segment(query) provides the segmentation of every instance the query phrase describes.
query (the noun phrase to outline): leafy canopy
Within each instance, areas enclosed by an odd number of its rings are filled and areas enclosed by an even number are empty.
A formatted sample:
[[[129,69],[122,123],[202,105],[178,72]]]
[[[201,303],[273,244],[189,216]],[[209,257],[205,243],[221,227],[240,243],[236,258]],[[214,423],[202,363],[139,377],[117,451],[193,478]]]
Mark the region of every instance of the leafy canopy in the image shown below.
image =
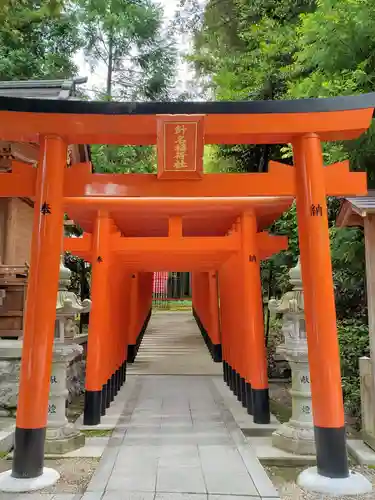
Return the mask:
[[[78,23],[73,3],[56,0],[6,0],[0,3],[0,80],[33,79],[37,78],[44,79],[66,78],[76,74],[77,68],[73,61],[73,57],[81,45],[82,41],[79,34]]]
[[[175,66],[175,42],[173,37],[163,29],[163,11],[160,6],[151,0],[79,0],[81,8],[80,13],[80,19],[85,42],[85,53],[93,68],[100,66],[104,67],[106,72],[106,88],[100,90],[103,97],[109,99],[132,100],[139,99],[146,100],[165,99],[173,83],[173,77]]]

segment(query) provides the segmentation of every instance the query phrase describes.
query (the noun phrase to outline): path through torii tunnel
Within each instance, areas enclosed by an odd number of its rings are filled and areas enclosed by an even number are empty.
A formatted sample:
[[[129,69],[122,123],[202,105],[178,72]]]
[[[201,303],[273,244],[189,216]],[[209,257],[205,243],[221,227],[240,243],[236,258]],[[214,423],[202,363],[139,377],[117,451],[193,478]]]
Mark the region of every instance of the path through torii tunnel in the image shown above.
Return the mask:
[[[367,190],[365,173],[350,173],[348,161],[324,167],[320,142],[358,138],[369,127],[375,104],[375,93],[362,96],[274,102],[142,103],[67,102],[0,97],[0,140],[40,143],[40,159],[37,169],[14,161],[12,172],[1,174],[0,197],[28,197],[34,200],[34,220],[12,477],[33,478],[42,475],[60,254],[62,249],[63,213],[67,213],[84,231],[84,238],[64,239],[63,248],[92,263],[92,306],[89,328],[84,423],[95,426],[126,379],[126,362],[133,360],[150,316],[152,301],[152,273],[156,271],[192,271],[193,311],[215,361],[222,361],[225,380],[258,424],[267,424],[270,417],[260,274],[260,261],[287,247],[287,238],[269,235],[267,229],[296,199],[309,355],[318,473],[325,477],[344,478],[349,476],[345,437],[344,416],[328,228],[326,196],[365,195]],[[157,145],[158,174],[95,174],[90,164],[78,164],[67,169],[67,145],[76,144],[98,144]],[[294,166],[270,162],[267,173],[233,174],[203,174],[203,148],[205,144],[266,144],[292,143],[294,156]]]

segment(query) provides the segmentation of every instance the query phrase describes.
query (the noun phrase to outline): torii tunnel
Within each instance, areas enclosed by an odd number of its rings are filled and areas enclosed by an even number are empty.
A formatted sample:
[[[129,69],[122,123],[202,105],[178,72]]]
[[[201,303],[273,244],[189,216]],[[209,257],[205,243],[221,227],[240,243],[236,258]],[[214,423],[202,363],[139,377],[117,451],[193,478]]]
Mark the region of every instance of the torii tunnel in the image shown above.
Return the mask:
[[[355,139],[367,130],[372,121],[375,93],[360,96],[293,101],[182,103],[132,103],[57,101],[0,97],[0,140],[39,143],[42,149],[37,169],[14,161],[12,172],[1,174],[0,197],[28,197],[34,200],[34,221],[12,473],[14,478],[33,478],[42,475],[60,254],[62,249],[63,213],[67,213],[86,232],[81,239],[64,238],[64,248],[92,263],[92,310],[90,315],[84,420],[86,424],[96,425],[126,377],[126,360],[133,359],[150,315],[152,300],[152,271],[191,271],[193,275],[193,304],[195,316],[205,335],[214,360],[223,362],[224,378],[257,423],[268,424],[270,417],[259,261],[287,247],[286,238],[269,235],[265,230],[296,199],[314,418],[318,474],[330,478],[349,478],[328,226],[326,196],[363,195],[367,193],[365,173],[350,173],[348,161],[324,167],[320,142]],[[95,174],[88,163],[66,168],[68,144],[108,144],[157,145],[158,174]],[[203,144],[268,144],[292,143],[294,156],[294,166],[270,162],[267,173],[233,174],[203,174]]]

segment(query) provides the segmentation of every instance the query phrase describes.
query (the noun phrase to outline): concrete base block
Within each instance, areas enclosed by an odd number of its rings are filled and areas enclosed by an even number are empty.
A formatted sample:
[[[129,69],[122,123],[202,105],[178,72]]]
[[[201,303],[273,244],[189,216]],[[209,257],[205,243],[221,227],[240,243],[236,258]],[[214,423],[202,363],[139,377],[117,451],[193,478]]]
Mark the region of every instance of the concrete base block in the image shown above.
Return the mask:
[[[356,462],[361,465],[368,465],[375,466],[375,452],[369,447],[361,440],[355,440],[349,439],[347,443],[348,450],[349,454],[353,457]]]
[[[106,446],[107,446],[109,440],[109,436],[107,437],[100,437],[86,438],[84,446],[80,448],[68,452],[63,454],[49,453],[45,453],[45,458],[100,458],[102,455]]]
[[[0,419],[0,453],[7,453],[12,449],[14,441],[15,419],[5,418]]]
[[[345,478],[330,478],[322,476],[318,474],[316,466],[303,471],[299,476],[296,483],[304,490],[332,496],[361,495],[372,492],[372,486],[369,480],[359,473],[350,471],[349,477]]]
[[[46,440],[44,449],[46,454],[54,454],[63,455],[74,450],[84,447],[85,443],[85,436],[77,431],[76,433],[65,437],[61,439],[48,439],[48,435]]]
[[[108,435],[104,437],[86,437],[84,446],[80,448],[68,452],[63,454],[51,453],[45,453],[44,457],[47,459],[75,458],[100,458],[102,455],[107,445],[110,438]],[[6,456],[9,460],[13,458],[13,451]]]
[[[374,452],[375,450],[375,438],[369,434],[363,431],[361,433],[363,440],[367,446],[369,446]]]
[[[0,491],[4,492],[15,493],[21,493],[40,490],[53,485],[59,480],[60,476],[58,472],[53,469],[48,468],[44,468],[42,475],[36,478],[30,478],[23,479],[15,478],[11,476],[11,470],[4,472],[0,474]]]
[[[283,424],[272,434],[272,442],[273,446],[290,453],[301,455],[309,455],[316,456],[316,451],[313,427],[305,427],[299,426],[297,422],[290,421]]]
[[[251,446],[258,459],[262,464],[272,466],[290,466],[297,467],[316,464],[316,457],[311,455],[301,455],[288,452],[275,447],[272,444],[272,436],[262,437],[250,437],[246,440]]]
[[[0,427],[0,453],[7,453],[13,448],[14,438],[14,432],[15,426],[12,426],[6,429],[1,429]]]

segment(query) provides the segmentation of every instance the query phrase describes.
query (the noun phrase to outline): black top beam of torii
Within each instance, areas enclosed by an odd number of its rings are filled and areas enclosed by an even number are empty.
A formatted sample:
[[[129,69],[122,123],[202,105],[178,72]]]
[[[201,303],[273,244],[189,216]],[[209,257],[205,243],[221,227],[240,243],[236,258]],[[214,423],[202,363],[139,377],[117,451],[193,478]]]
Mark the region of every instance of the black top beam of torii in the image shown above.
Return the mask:
[[[375,108],[375,92],[360,95],[323,98],[311,98],[292,100],[240,101],[229,101],[195,102],[191,101],[173,102],[113,102],[69,100],[55,100],[35,98],[27,98],[0,96],[0,111],[9,111],[39,113],[77,114],[129,115],[188,114],[274,114],[311,113],[341,111]]]

